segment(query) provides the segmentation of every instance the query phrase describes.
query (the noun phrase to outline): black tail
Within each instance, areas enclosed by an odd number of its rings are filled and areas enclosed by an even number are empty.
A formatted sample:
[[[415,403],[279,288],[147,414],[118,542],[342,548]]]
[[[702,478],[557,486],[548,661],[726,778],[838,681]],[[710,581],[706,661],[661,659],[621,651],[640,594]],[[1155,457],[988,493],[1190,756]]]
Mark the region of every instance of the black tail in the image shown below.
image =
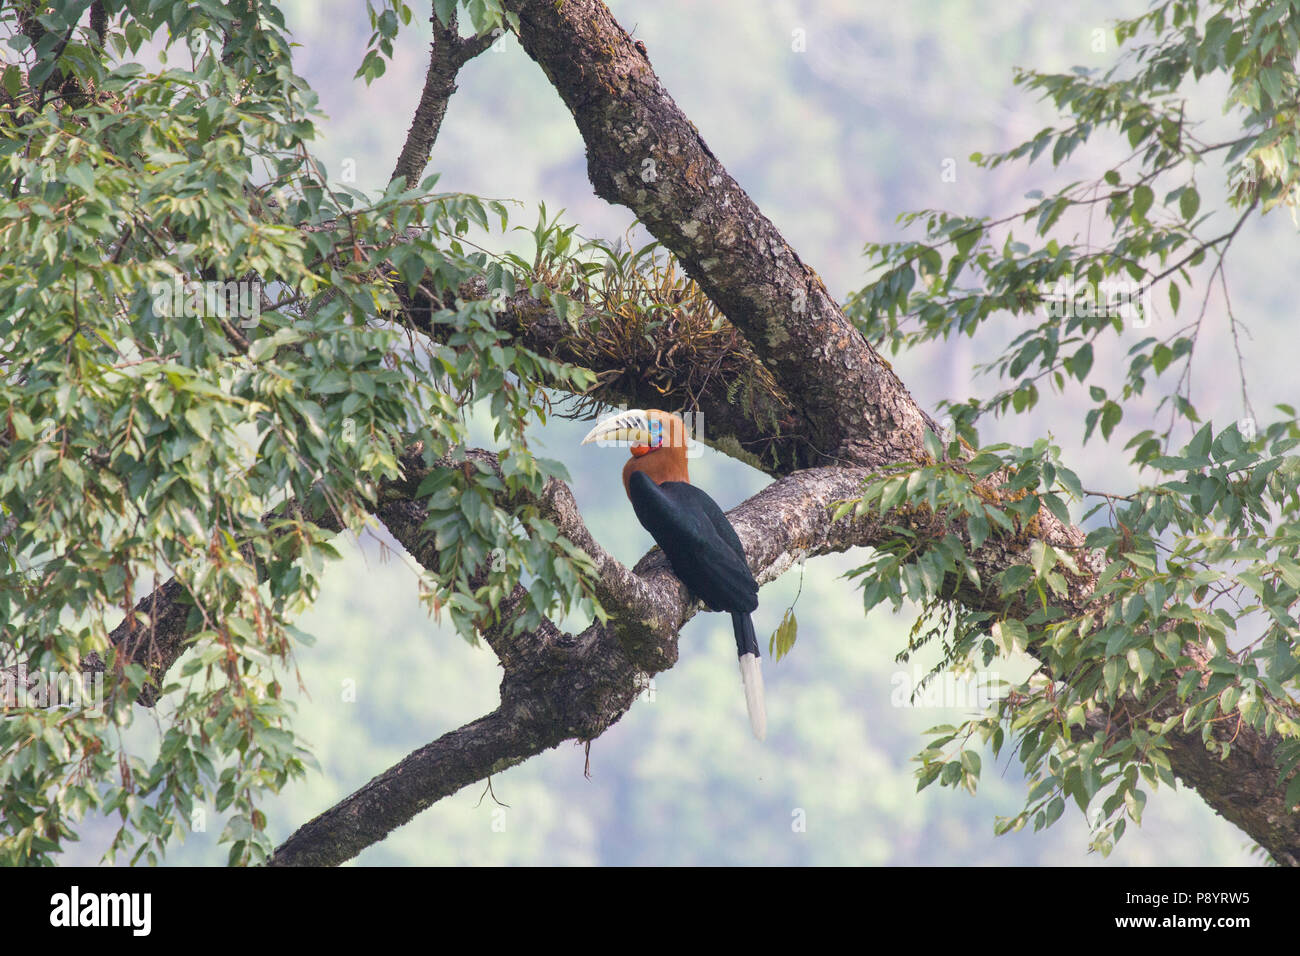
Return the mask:
[[[749,613],[738,612],[732,612],[733,625],[739,656],[749,653],[761,657],[752,619]]]

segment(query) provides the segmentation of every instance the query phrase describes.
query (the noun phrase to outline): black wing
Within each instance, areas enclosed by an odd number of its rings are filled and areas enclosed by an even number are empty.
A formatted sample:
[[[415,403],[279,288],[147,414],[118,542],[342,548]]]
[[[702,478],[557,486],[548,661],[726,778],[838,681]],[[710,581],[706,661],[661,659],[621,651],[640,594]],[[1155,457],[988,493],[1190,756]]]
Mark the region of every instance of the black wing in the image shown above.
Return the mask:
[[[686,482],[666,482],[658,486],[643,472],[633,472],[628,481],[629,494],[637,517],[663,551],[678,578],[711,609],[716,611],[751,612],[756,608],[758,587],[748,567],[740,540],[722,510],[705,492]]]

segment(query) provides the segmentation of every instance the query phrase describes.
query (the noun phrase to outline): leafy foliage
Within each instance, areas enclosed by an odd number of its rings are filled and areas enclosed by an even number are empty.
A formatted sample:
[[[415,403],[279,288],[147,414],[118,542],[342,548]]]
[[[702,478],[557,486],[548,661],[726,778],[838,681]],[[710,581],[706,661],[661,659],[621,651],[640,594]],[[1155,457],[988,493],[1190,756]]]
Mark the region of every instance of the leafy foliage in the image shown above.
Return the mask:
[[[626,250],[586,241],[541,210],[532,257],[486,254],[474,233],[510,223],[502,204],[395,183],[378,197],[331,185],[314,153],[316,98],[293,70],[280,13],[268,4],[103,2],[109,22],[86,29],[87,1],[0,10],[14,62],[0,72],[0,162],[9,176],[0,207],[0,550],[0,631],[6,687],[32,673],[80,674],[98,656],[108,678],[102,707],[8,706],[0,723],[0,854],[7,863],[49,863],[90,811],[116,813],[121,825],[111,853],[155,862],[204,801],[216,800],[232,862],[260,862],[270,848],[260,801],[309,765],[282,692],[295,645],[311,641],[292,624],[317,595],[336,531],[362,529],[407,450],[462,466],[436,469],[420,489],[441,563],[423,581],[428,603],[470,639],[517,583],[528,591],[520,628],[574,608],[596,614],[584,558],[526,503],[561,466],[531,454],[523,427],[550,414],[542,382],[582,392],[600,383],[506,339],[491,315],[500,298],[525,289],[569,325],[574,337],[649,366],[656,389],[689,401],[682,368],[735,380],[742,405],[771,378],[737,347],[737,335],[656,245]],[[1125,136],[1134,155],[1090,183],[1072,183],[1004,221],[925,211],[926,241],[869,246],[881,275],[849,302],[864,331],[896,350],[979,329],[999,314],[1042,316],[988,367],[1007,387],[989,398],[952,406],[954,438],[930,436],[927,463],[879,476],[853,508],[890,514],[898,536],[862,569],[865,606],[912,597],[926,608],[910,649],[941,639],[946,663],[981,667],[999,655],[1032,653],[1040,669],[978,720],[940,729],[920,759],[920,782],[975,788],[982,766],[973,741],[1014,748],[1033,779],[1024,812],[999,826],[1050,825],[1071,798],[1093,812],[1102,851],[1141,815],[1146,783],[1171,782],[1164,751],[1171,733],[1200,733],[1210,749],[1227,754],[1235,721],[1280,734],[1278,771],[1292,805],[1300,800],[1300,737],[1291,698],[1296,690],[1296,411],[1286,406],[1270,424],[1201,426],[1187,373],[1205,315],[1135,346],[1118,385],[1100,378],[1104,340],[1182,309],[1192,290],[1227,281],[1222,258],[1248,216],[1296,203],[1295,5],[1165,3],[1116,27],[1132,56],[1108,76],[1020,74],[1071,118],[983,164],[1079,158],[1093,136]],[[1183,376],[1162,398],[1170,425],[1136,432],[1128,443],[1144,483],[1121,494],[1087,492],[1052,445],[978,447],[980,415],[1034,409],[1041,387],[1088,391],[1085,431],[1113,441],[1138,398],[1179,365]],[[145,640],[155,622],[139,598],[170,577],[185,594],[191,636],[184,664],[168,680],[130,661],[109,635]],[[1221,72],[1240,137],[1205,143],[1187,116],[1184,85]],[[369,5],[372,31],[357,77],[378,78],[412,8],[391,0]],[[1060,518],[1097,499],[1086,549],[1051,548],[1036,537],[1042,508]],[[471,416],[491,418],[501,473],[463,457]],[[145,758],[125,743],[145,701],[158,700],[159,743]],[[494,0],[464,4],[477,34],[517,27]],[[991,580],[971,548],[995,540],[1024,558]],[[1101,552],[1108,566],[1091,594],[1078,594],[1080,561]],[[1079,217],[1100,212],[1111,235],[1102,247],[1078,239]],[[432,337],[406,338],[412,300],[431,304]],[[956,596],[992,589],[1004,610],[968,612]],[[1224,179],[1230,222],[1216,222],[1210,175]],[[664,327],[684,346],[674,355],[644,356]],[[1097,706],[1119,707],[1125,719],[1098,731],[1087,721]],[[793,609],[769,645],[779,657],[795,642]],[[1189,443],[1171,452],[1175,422],[1198,426]],[[461,297],[465,282],[485,278],[492,297]],[[1032,229],[1027,242],[1003,228],[1018,219]],[[454,2],[435,0],[437,17],[450,24]],[[1150,694],[1177,678],[1173,698]]]
[[[479,408],[493,419],[502,475],[470,467],[441,469],[423,489],[442,564],[426,574],[427,596],[470,640],[516,583],[528,585],[522,627],[573,608],[594,612],[586,560],[533,508],[507,510],[498,502],[537,494],[562,467],[530,453],[524,425],[548,414],[541,380],[585,388],[591,376],[502,341],[488,301],[458,299],[463,282],[486,273],[503,285],[514,277],[465,240],[470,231],[508,222],[501,204],[394,184],[378,198],[331,185],[311,154],[316,98],[292,69],[279,11],[268,4],[105,3],[110,20],[102,37],[82,24],[89,3],[66,3],[38,16],[8,4],[0,18],[22,63],[5,69],[0,158],[10,188],[0,204],[0,441],[0,526],[6,560],[0,602],[6,688],[27,690],[33,674],[77,675],[98,655],[106,667],[105,699],[60,709],[26,696],[0,720],[0,854],[6,862],[47,862],[91,809],[117,814],[122,824],[110,852],[155,862],[204,799],[231,813],[225,832],[232,862],[258,862],[270,849],[258,796],[303,773],[310,757],[293,735],[281,687],[296,642],[308,640],[291,623],[315,598],[334,532],[362,529],[405,448],[420,449],[426,461],[463,459],[470,414]],[[151,636],[151,608],[136,601],[169,577],[182,589],[193,635],[185,664],[165,685],[122,651]],[[142,698],[159,700],[162,745],[150,760],[132,755],[121,739]],[[404,335],[403,296],[418,292],[445,305],[430,317],[439,334],[417,346]],[[160,69],[139,63],[145,44],[155,44]]]
[[[1058,167],[1094,140],[1118,134],[1133,152],[1094,181],[1072,182],[1002,220],[929,210],[900,218],[925,228],[925,240],[868,245],[876,278],[852,297],[849,308],[866,335],[896,351],[962,333],[973,336],[997,316],[1034,319],[984,370],[1006,384],[991,396],[948,405],[953,435],[927,440],[930,462],[882,475],[839,510],[889,514],[898,536],[858,571],[867,608],[883,601],[920,601],[937,622],[924,639],[943,639],[946,664],[985,666],[999,655],[1030,654],[1038,668],[981,718],[940,729],[920,757],[919,781],[973,788],[981,767],[969,745],[987,742],[995,754],[1012,743],[1031,780],[1025,810],[998,824],[999,831],[1051,825],[1069,798],[1090,815],[1096,847],[1106,853],[1146,802],[1140,784],[1174,783],[1166,753],[1170,733],[1200,733],[1209,751],[1227,756],[1234,736],[1215,729],[1247,724],[1280,736],[1278,775],[1289,807],[1300,801],[1300,718],[1292,700],[1300,688],[1298,508],[1300,422],[1289,405],[1267,424],[1256,420],[1242,374],[1243,419],[1224,427],[1202,424],[1192,400],[1190,366],[1215,282],[1223,286],[1224,316],[1236,339],[1238,323],[1227,298],[1225,255],[1247,218],[1284,205],[1296,215],[1299,133],[1295,63],[1300,44],[1300,8],[1286,2],[1235,4],[1170,1],[1114,27],[1129,54],[1103,76],[1082,67],[1067,75],[1020,71],[1017,82],[1041,93],[1069,118],[1003,154],[973,157],[987,168],[1046,156]],[[1126,492],[1088,492],[1046,439],[1029,448],[979,447],[977,425],[983,414],[1027,413],[1040,400],[1040,384],[1067,395],[1087,387],[1084,438],[1116,439],[1126,415],[1151,386],[1162,385],[1157,411],[1168,410],[1166,425],[1134,430],[1126,445],[1141,480]],[[1224,142],[1204,142],[1189,114],[1190,90],[1217,74],[1227,76],[1225,109],[1241,133]],[[1068,524],[1073,503],[1093,526],[1078,554],[1048,545],[1038,535],[1040,507]],[[1106,338],[1172,326],[1131,346],[1120,383],[1106,383],[1095,357]],[[973,552],[991,538],[1022,559],[995,580],[982,580]],[[955,599],[962,587],[988,594],[1005,612],[970,611]],[[1080,591],[1080,563],[1100,557],[1105,568],[1090,593]],[[1202,289],[1198,315],[1181,325],[1161,318],[1184,310],[1184,294]],[[1222,177],[1224,209],[1204,209],[1201,197],[1211,175]],[[1096,728],[1087,715],[1102,706],[1123,717]],[[1181,451],[1168,453],[1179,425],[1196,428]],[[1029,225],[1031,239],[1015,239],[1015,221]],[[1181,365],[1176,383],[1160,378]]]

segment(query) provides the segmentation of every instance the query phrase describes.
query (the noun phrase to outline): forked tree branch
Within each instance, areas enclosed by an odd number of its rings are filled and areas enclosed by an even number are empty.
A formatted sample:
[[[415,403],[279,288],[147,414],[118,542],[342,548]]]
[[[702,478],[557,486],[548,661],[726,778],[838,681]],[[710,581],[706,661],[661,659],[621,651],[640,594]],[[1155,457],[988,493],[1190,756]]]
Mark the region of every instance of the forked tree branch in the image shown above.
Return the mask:
[[[594,624],[575,636],[546,623],[534,630],[512,634],[513,611],[522,598],[522,587],[501,606],[499,623],[483,635],[502,663],[501,704],[495,711],[424,746],[295,832],[274,854],[270,865],[334,865],[348,860],[444,796],[568,740],[591,741],[625,713],[642,689],[644,679],[676,663],[678,631],[700,609],[668,567],[660,551],[654,549],[630,571],[595,545],[566,486],[553,480],[544,495],[543,511],[573,540],[596,554],[600,599],[612,618],[608,625]],[[884,529],[875,520],[831,522],[830,505],[856,493],[867,474],[866,469],[826,468],[803,470],[774,483],[730,513],[759,583],[769,581],[803,558],[879,541]],[[434,557],[415,540],[411,553],[427,561]],[[418,514],[407,514],[399,524],[418,528]]]

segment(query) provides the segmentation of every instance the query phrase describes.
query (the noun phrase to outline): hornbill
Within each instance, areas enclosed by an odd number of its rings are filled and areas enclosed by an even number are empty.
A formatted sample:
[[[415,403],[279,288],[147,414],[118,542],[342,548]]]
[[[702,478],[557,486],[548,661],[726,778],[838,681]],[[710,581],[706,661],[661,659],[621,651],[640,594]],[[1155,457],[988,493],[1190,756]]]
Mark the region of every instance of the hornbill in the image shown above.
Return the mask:
[[[661,410],[635,410],[616,413],[599,422],[584,438],[582,444],[608,439],[630,444],[631,457],[622,470],[623,485],[638,519],[665,554],[675,574],[710,611],[731,612],[747,706],[753,733],[760,741],[765,737],[766,723],[763,687],[757,639],[750,614],[756,609],[758,586],[748,566],[741,541],[720,507],[703,491],[689,483],[685,424],[679,416]]]

